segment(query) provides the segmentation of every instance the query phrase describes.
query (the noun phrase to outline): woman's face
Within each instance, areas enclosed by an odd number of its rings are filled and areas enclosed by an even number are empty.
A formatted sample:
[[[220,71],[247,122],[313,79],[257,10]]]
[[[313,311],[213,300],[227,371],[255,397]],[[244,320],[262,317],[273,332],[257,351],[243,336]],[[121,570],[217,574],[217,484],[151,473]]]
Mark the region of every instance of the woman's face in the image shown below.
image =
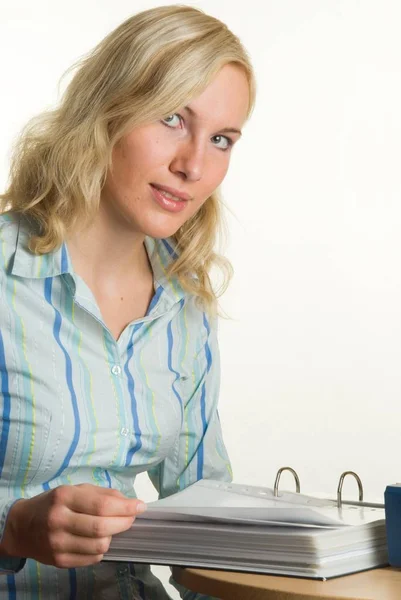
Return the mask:
[[[115,222],[123,223],[135,232],[157,238],[164,238],[173,235],[201,206],[223,180],[228,169],[232,147],[240,137],[240,131],[247,116],[249,100],[249,90],[246,75],[237,65],[225,65],[205,90],[178,113],[166,116],[163,120],[136,128],[120,140],[113,151],[113,172],[109,173],[102,193],[102,207]],[[175,196],[182,195],[180,199],[165,195],[166,190]]]

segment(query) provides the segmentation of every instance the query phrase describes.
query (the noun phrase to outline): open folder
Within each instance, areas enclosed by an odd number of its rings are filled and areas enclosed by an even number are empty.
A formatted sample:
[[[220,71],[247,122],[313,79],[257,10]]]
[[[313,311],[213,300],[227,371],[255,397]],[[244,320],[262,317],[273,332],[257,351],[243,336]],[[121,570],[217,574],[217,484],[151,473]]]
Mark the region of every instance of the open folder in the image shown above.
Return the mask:
[[[109,551],[103,559],[173,565],[191,566],[326,579],[387,564],[384,508],[362,505],[358,503],[338,506],[338,502],[286,491],[277,494],[273,489],[208,480],[201,480],[182,491],[163,499],[148,504],[148,511],[137,517],[130,530],[114,536]]]

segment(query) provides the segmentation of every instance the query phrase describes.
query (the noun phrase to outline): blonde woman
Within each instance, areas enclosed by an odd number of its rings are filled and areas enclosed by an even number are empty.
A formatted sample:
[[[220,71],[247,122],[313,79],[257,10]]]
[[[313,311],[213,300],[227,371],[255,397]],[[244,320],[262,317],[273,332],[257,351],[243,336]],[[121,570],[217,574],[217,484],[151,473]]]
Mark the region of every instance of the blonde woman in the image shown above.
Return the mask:
[[[138,13],[113,31],[81,62],[57,109],[34,119],[24,131],[15,150],[8,188],[1,198],[0,237],[0,499],[0,596],[19,599],[128,598],[156,600],[170,597],[147,566],[101,562],[113,535],[130,528],[137,514],[146,508],[134,495],[135,475],[147,471],[162,498],[204,478],[231,479],[231,472],[218,417],[219,365],[216,332],[216,294],[209,279],[210,269],[219,264],[229,277],[229,264],[213,252],[221,215],[218,189],[228,169],[231,152],[253,107],[255,89],[251,65],[239,40],[220,21],[188,6],[167,6]],[[196,594],[180,589],[184,598],[196,598]]]

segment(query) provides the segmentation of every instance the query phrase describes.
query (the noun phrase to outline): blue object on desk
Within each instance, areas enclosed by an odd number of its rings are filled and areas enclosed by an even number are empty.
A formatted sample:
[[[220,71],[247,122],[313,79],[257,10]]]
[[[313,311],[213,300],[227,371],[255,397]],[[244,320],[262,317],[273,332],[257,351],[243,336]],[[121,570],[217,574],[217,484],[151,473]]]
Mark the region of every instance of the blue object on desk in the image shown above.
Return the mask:
[[[387,537],[389,564],[394,567],[401,567],[401,483],[391,485],[387,486],[384,494],[385,498],[386,533]]]

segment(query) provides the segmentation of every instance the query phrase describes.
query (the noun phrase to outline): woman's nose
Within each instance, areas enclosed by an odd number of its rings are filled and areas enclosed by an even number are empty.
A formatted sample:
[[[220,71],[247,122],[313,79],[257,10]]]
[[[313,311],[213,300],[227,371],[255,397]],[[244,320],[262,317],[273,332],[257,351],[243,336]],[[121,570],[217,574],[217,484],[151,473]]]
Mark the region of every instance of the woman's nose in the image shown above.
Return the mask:
[[[189,181],[198,181],[203,177],[205,166],[205,158],[206,151],[204,141],[191,139],[183,143],[177,148],[170,166],[170,170],[175,173],[180,175]]]

